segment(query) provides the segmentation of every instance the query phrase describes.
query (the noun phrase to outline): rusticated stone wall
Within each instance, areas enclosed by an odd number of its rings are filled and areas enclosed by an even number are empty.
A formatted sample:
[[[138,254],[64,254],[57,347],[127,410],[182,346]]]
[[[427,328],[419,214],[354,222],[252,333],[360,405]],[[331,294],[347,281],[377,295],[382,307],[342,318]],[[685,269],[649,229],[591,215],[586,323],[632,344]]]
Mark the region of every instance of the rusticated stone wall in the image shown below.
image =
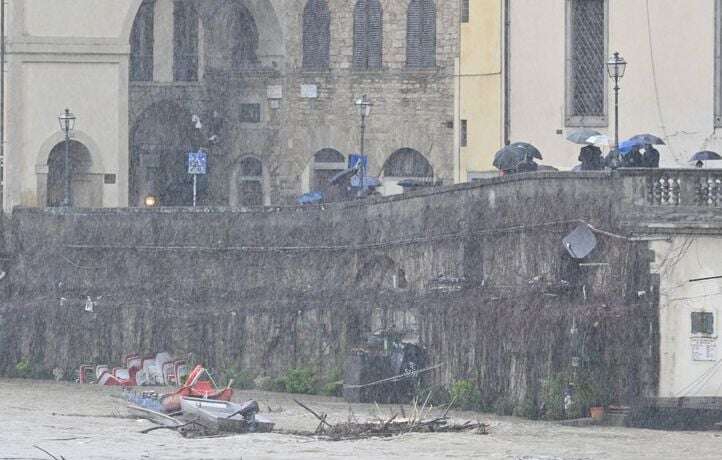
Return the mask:
[[[442,385],[464,377],[476,381],[488,404],[502,397],[517,405],[538,400],[543,380],[569,367],[572,355],[603,372],[605,383],[619,402],[655,394],[658,374],[657,309],[647,243],[614,235],[616,218],[620,214],[622,178],[614,174],[542,174],[503,178],[394,197],[305,208],[266,208],[243,212],[216,209],[14,210],[6,236],[15,258],[9,274],[13,298],[0,309],[0,369],[8,373],[22,356],[44,369],[75,367],[79,362],[118,362],[126,353],[168,350],[180,355],[190,354],[214,368],[242,368],[252,374],[278,375],[290,367],[309,366],[327,376],[340,368],[349,348],[362,344],[368,334],[389,327],[419,338],[437,368],[431,380]],[[609,233],[597,233],[598,247],[581,265],[567,256],[560,240],[583,221]],[[439,282],[439,276],[456,279],[452,287]],[[94,302],[93,313],[84,310],[88,295]]]

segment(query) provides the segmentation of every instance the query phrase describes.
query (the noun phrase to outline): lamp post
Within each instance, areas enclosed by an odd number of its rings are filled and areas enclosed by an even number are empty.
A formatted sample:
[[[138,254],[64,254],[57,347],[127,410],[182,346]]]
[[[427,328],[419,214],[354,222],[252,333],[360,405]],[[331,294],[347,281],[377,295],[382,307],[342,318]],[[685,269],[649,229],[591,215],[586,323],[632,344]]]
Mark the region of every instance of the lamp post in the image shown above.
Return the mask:
[[[70,110],[66,108],[63,114],[58,117],[61,131],[64,133],[65,145],[64,172],[64,198],[62,204],[64,207],[68,207],[72,206],[71,176],[70,167],[70,136],[72,131],[74,130],[76,118],[74,114],[70,112]]]
[[[360,147],[361,164],[360,166],[361,196],[365,195],[367,189],[366,172],[366,166],[364,157],[365,153],[365,141],[366,119],[370,114],[373,105],[367,97],[367,95],[364,95],[355,101],[356,107],[361,118]]]
[[[615,142],[614,146],[615,150],[619,148],[619,89],[620,91],[619,81],[624,75],[627,63],[619,52],[614,52],[613,56],[608,61],[606,64],[608,75],[614,82],[615,104]]]

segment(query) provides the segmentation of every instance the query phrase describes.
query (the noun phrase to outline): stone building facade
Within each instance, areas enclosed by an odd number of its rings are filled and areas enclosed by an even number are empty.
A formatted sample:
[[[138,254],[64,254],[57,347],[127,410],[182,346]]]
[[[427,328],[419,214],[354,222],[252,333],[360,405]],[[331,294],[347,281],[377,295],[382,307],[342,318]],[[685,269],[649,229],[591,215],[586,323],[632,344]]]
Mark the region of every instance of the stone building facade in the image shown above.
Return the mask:
[[[71,156],[74,205],[91,207],[140,206],[149,194],[158,197],[161,205],[190,205],[193,183],[186,171],[186,153],[200,149],[208,151],[209,174],[198,182],[199,203],[208,205],[243,206],[291,203],[300,194],[325,188],[328,179],[347,164],[348,155],[359,151],[361,120],[354,102],[365,94],[373,104],[365,132],[365,151],[369,156],[369,174],[382,177],[384,193],[394,193],[399,179],[412,178],[426,182],[452,182],[454,165],[454,66],[458,51],[458,2],[453,0],[132,0],[125,2],[102,0],[19,0],[8,5],[8,61],[7,126],[4,210],[16,205],[43,206],[57,203],[63,162],[49,158],[63,140],[55,118],[67,106],[78,116]]]

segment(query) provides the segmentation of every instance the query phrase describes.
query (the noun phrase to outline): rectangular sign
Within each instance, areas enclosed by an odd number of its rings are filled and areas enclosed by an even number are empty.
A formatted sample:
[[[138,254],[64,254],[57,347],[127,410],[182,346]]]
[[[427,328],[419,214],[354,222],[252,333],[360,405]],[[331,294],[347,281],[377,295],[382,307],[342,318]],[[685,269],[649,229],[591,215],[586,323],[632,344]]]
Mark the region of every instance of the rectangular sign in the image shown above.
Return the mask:
[[[348,158],[348,168],[353,168],[359,165],[359,163],[363,163],[363,165],[367,170],[368,168],[368,156],[364,156],[356,154],[350,154]]]
[[[207,153],[201,150],[197,152],[192,152],[188,153],[188,174],[197,175],[207,174]]]
[[[692,361],[716,361],[716,339],[704,338],[696,338],[691,339]]]

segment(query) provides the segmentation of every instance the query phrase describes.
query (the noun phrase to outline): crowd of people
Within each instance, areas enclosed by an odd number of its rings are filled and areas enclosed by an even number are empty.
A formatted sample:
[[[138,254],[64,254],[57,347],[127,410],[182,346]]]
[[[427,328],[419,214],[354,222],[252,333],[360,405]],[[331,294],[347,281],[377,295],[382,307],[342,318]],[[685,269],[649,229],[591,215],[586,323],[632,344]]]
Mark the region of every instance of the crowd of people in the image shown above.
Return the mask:
[[[660,159],[659,151],[655,149],[652,145],[648,144],[641,147],[635,147],[629,152],[625,154],[617,150],[611,150],[607,156],[603,157],[601,149],[594,145],[586,145],[581,148],[578,160],[581,163],[579,169],[584,171],[601,170],[608,168],[615,169],[620,167],[633,168],[658,168]]]

